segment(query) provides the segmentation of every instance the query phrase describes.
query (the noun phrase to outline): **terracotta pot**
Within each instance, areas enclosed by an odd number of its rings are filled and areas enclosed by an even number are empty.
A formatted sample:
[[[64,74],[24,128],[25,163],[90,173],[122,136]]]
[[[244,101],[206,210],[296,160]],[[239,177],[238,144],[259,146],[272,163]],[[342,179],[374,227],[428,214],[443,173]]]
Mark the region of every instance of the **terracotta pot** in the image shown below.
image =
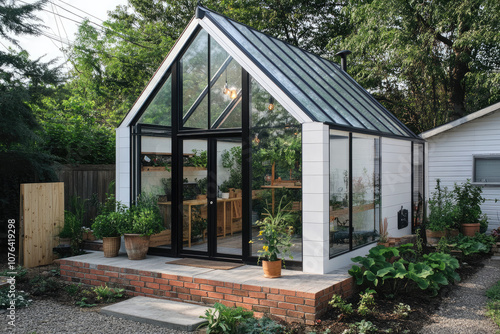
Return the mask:
[[[93,233],[94,232],[89,232],[85,233],[87,234],[87,240],[90,241],[95,241],[96,239]]]
[[[139,234],[124,234],[125,246],[128,257],[131,260],[140,260],[145,258],[149,247],[150,236],[142,236]]]
[[[451,229],[447,228],[446,231],[446,237],[451,238],[455,237],[459,235],[459,230],[457,229]]]
[[[114,257],[118,256],[119,251],[121,244],[121,237],[103,237],[103,247],[104,257]]]
[[[282,262],[280,258],[279,260],[273,261],[262,261],[262,265],[264,273],[264,276],[268,278],[276,278],[281,277],[281,270]]]
[[[197,199],[199,200],[203,200],[207,199],[207,195],[205,194],[199,194],[198,196],[197,194]]]
[[[437,244],[441,238],[446,236],[446,231],[435,231],[427,230],[426,228],[426,231],[427,243],[432,244]]]
[[[474,223],[470,224],[463,224],[461,225],[462,229],[462,233],[466,236],[474,236],[476,232],[479,232],[480,230],[480,224],[478,223]]]

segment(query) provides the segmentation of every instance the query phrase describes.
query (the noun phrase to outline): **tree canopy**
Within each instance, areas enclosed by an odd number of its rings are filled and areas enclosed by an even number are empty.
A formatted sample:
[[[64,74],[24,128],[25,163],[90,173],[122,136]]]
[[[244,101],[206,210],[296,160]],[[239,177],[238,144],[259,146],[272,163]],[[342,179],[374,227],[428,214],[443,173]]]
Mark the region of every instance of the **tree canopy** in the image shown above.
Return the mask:
[[[500,2],[493,0],[438,0],[432,1],[410,0],[350,0],[344,10],[354,28],[351,33],[343,37],[331,40],[330,49],[340,49],[345,48],[353,51],[349,73],[366,88],[370,89],[382,103],[416,132],[424,131],[477,110],[498,101],[500,96]]]

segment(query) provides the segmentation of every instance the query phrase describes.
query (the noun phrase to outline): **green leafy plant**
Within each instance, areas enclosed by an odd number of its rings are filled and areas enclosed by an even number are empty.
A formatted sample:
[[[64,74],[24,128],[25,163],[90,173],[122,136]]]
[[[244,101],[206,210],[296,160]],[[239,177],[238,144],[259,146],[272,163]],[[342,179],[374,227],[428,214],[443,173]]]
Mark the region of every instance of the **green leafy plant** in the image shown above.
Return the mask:
[[[205,150],[199,150],[194,149],[192,150],[193,154],[194,155],[190,157],[188,162],[187,164],[191,166],[198,167],[202,167],[206,168],[207,166],[207,151]]]
[[[376,293],[376,291],[371,289],[366,289],[365,292],[360,294],[360,300],[358,306],[357,312],[362,316],[365,316],[374,312],[376,304],[375,305],[375,300],[374,296]]]
[[[462,251],[465,256],[469,256],[473,254],[486,253],[490,252],[492,246],[495,242],[494,238],[490,236],[483,234],[478,233],[473,237],[460,235],[452,239],[452,247]]]
[[[346,303],[348,302],[344,301],[340,295],[334,294],[329,302],[329,306],[330,305],[335,309],[336,309],[341,312],[340,313],[338,317],[340,318],[344,316],[348,316],[352,314],[353,312],[353,308],[351,303]]]
[[[11,306],[11,302],[13,299],[16,308],[26,307],[33,301],[29,297],[29,295],[23,291],[16,291],[12,293],[8,286],[0,289],[0,309],[6,309]]]
[[[162,217],[159,210],[156,197],[150,194],[141,194],[137,199],[136,204],[130,207],[128,211],[128,218],[118,226],[118,231],[122,234],[139,234],[142,236],[148,236],[159,233],[164,229],[163,224]]]
[[[436,184],[435,191],[431,195],[431,197],[428,202],[429,204],[429,211],[430,211],[426,225],[426,229],[433,231],[443,231],[447,228],[451,228],[456,226],[454,219],[455,210],[453,198],[453,194],[449,192],[447,187],[442,188],[440,179],[436,179]]]
[[[111,302],[118,298],[122,298],[124,294],[125,289],[121,288],[116,288],[114,289],[110,288],[106,285],[102,286],[98,286],[93,288],[93,290],[96,294],[96,298],[98,301]]]
[[[456,200],[455,210],[456,210],[455,216],[457,223],[461,224],[472,223],[480,223],[482,213],[480,205],[486,200],[481,196],[482,191],[481,187],[476,186],[472,185],[469,178],[466,182],[459,185],[455,184],[453,192],[455,196]]]
[[[230,308],[224,305],[219,303],[214,303],[214,309],[207,309],[204,316],[200,316],[200,318],[205,319],[206,323],[203,324],[199,327],[207,326],[207,334],[214,333],[236,333],[238,325],[248,319],[253,317],[253,312],[245,310],[240,307],[234,308]]]
[[[361,334],[376,333],[379,329],[371,322],[363,319],[359,322],[354,323],[349,325],[349,329],[343,332],[343,334]]]
[[[497,282],[497,283],[486,291],[486,295],[490,300],[487,305],[487,310],[486,315],[490,317],[497,325],[498,326],[500,326],[500,281]]]
[[[285,333],[285,327],[284,327],[273,320],[269,318],[265,317],[258,319],[252,317],[246,319],[239,324],[237,328],[237,333],[242,334],[278,334]]]
[[[411,312],[411,308],[410,305],[402,303],[400,303],[395,306],[393,313],[394,314],[401,318],[405,318],[408,317],[410,312]]]
[[[80,301],[76,301],[75,304],[80,307],[83,308],[88,308],[96,306],[98,304],[93,303],[89,303],[87,302],[88,298],[86,297],[82,297]]]
[[[45,277],[40,275],[35,277],[30,281],[31,289],[32,294],[36,296],[44,295],[48,295],[55,294],[61,287],[61,283],[51,277]]]
[[[409,292],[417,287],[423,290],[429,290],[434,296],[442,285],[447,285],[451,281],[459,280],[459,276],[455,271],[459,266],[458,261],[448,254],[438,253],[425,254],[419,262],[414,252],[411,248],[413,244],[408,244],[397,247],[387,247],[379,246],[371,248],[368,255],[364,257],[360,256],[352,259],[353,262],[358,262],[362,266],[353,265],[349,272],[354,278],[358,285],[366,285],[377,290],[386,289],[385,293]]]
[[[27,269],[20,265],[18,265],[14,270],[6,269],[0,272],[0,276],[11,276],[15,277],[16,281],[16,282],[23,281],[24,281],[28,272],[28,270]]]
[[[259,254],[258,263],[261,258],[265,258],[269,261],[277,261],[280,255],[283,257],[287,255],[292,259],[294,259],[290,251],[292,244],[291,240],[293,233],[293,227],[291,226],[297,218],[295,213],[289,212],[290,203],[284,207],[282,206],[283,198],[282,198],[274,214],[267,210],[268,216],[256,223],[260,228],[258,239],[263,241],[263,249],[258,251]]]
[[[94,235],[97,239],[101,239],[105,237],[116,237],[120,236],[120,227],[126,223],[130,219],[129,214],[124,205],[119,204],[115,211],[103,213],[97,216],[94,220],[92,227]]]
[[[81,283],[77,284],[70,284],[65,286],[64,289],[70,296],[75,296],[78,292],[81,286]]]

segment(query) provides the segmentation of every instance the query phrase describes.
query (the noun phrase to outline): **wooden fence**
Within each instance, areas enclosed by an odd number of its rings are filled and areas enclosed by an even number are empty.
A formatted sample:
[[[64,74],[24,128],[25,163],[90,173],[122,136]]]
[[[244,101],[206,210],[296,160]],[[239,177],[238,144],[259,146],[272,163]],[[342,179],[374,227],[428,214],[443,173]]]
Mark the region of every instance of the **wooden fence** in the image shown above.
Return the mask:
[[[94,195],[102,203],[105,198],[105,194],[109,191],[114,194],[116,188],[110,186],[115,179],[115,165],[81,165],[77,166],[65,165],[57,171],[59,181],[64,182],[65,209],[69,211],[71,198],[77,196],[88,201],[85,213],[84,222],[84,226],[90,226],[97,213],[97,209],[90,201]]]
[[[20,191],[20,198],[21,202],[20,211],[20,226],[19,263],[23,263],[24,266],[29,268],[48,264],[52,263],[54,258],[53,251],[53,247],[57,246],[58,240],[57,236],[64,223],[64,186],[60,181],[55,183],[41,183],[21,184]]]

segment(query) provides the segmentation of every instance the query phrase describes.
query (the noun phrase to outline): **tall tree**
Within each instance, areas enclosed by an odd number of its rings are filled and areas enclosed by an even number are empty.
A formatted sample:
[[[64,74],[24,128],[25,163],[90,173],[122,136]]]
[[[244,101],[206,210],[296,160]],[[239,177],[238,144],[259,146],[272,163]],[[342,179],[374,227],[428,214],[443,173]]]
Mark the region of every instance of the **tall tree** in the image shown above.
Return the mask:
[[[73,91],[88,99],[93,99],[102,116],[102,122],[107,122],[111,125],[116,125],[131,106],[193,16],[197,4],[197,0],[155,0],[129,0],[129,7],[118,7],[104,24],[105,29],[98,29],[87,24],[82,24],[70,58],[74,65],[74,79],[71,85]],[[332,0],[292,0],[282,1],[260,0],[207,0],[202,3],[209,8],[241,22],[297,45],[321,54],[327,54],[326,46],[331,39],[350,30],[340,12],[342,6]]]
[[[496,0],[435,0],[431,1],[415,0],[351,0],[345,10],[354,29],[345,39],[332,40],[331,49],[347,48],[353,51],[350,72],[362,85],[371,89],[383,103],[415,131],[420,132],[465,115],[500,99],[500,3]]]
[[[57,84],[59,80],[58,70],[51,67],[51,63],[44,63],[39,60],[31,61],[27,52],[12,49],[7,52],[0,50],[0,120],[0,181],[0,207],[1,219],[14,218],[18,216],[19,183],[44,179],[49,179],[53,176],[50,157],[36,148],[38,138],[36,131],[39,125],[36,116],[31,107],[51,91],[51,85]],[[26,34],[37,35],[40,27],[36,24],[35,12],[43,7],[45,0],[39,1],[33,4],[19,4],[13,1],[0,0],[0,37],[9,41],[18,46],[16,36]],[[7,224],[1,224],[4,228]]]

